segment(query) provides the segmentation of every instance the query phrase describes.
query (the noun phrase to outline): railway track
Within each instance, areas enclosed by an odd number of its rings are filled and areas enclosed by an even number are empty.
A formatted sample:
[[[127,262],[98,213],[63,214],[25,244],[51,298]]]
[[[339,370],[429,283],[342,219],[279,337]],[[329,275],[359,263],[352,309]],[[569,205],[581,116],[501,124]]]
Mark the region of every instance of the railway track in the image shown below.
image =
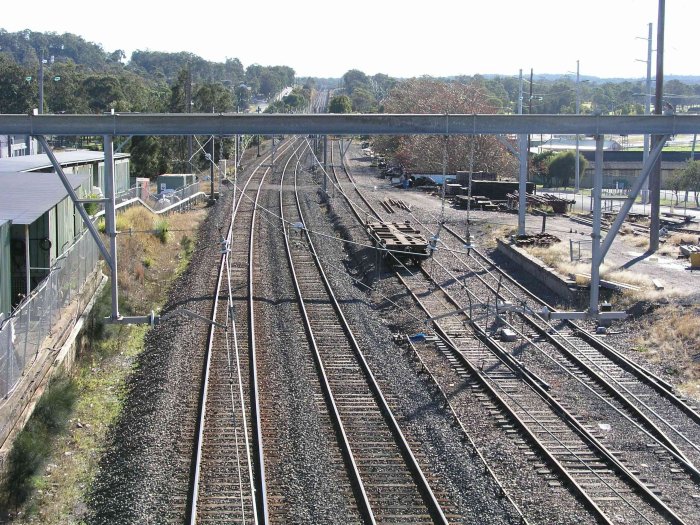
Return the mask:
[[[484,473],[495,482],[500,497],[505,497],[515,510],[521,523],[537,522],[550,523],[553,515],[558,523],[577,523],[585,512],[575,501],[558,502],[557,510],[540,496],[551,490],[550,480],[528,474],[531,464],[527,461],[518,461],[523,455],[522,447],[530,448],[524,441],[516,442],[509,439],[504,442],[496,443],[488,438],[495,432],[502,433],[504,428],[489,428],[488,419],[493,419],[494,404],[490,402],[479,409],[476,405],[484,394],[480,391],[475,398],[464,394],[480,388],[475,378],[468,378],[464,369],[460,367],[455,374],[451,369],[445,374],[444,362],[432,360],[434,368],[427,364],[430,360],[412,346],[413,356],[419,364],[419,372],[426,375],[444,401],[445,408],[450,410],[455,422],[463,432],[463,439],[471,444],[474,456],[478,456],[484,462]],[[362,223],[365,216],[371,215],[382,221],[381,216],[355,184],[348,170],[336,170],[334,165],[333,173],[340,192],[345,198],[357,221]],[[466,427],[474,428],[480,427],[473,436],[469,433]],[[346,178],[349,185],[340,182],[340,177]],[[464,425],[467,419],[472,420]]]
[[[673,522],[682,522],[679,517],[675,515],[673,511],[657,498],[655,494],[653,494],[655,487],[652,481],[646,484],[634,480],[631,482],[634,490],[641,494],[647,499],[651,501],[652,505],[651,505],[659,514],[663,520],[668,519]],[[624,494],[629,489],[623,489],[623,493],[618,493],[621,487],[616,487],[612,480],[607,480],[598,475],[599,482],[595,483],[601,484],[611,490],[614,495],[602,496],[599,495],[595,496],[596,500],[601,501],[612,501],[615,499],[625,501],[629,501],[631,500],[620,496],[620,494]],[[512,382],[520,380],[517,378],[523,375],[521,370],[518,369],[518,364],[516,361],[514,368],[511,368],[510,372],[506,372],[502,379],[512,388]],[[492,359],[495,357],[489,353],[484,354],[475,350],[471,357],[485,364],[487,363],[487,358]],[[642,503],[630,503],[625,504],[628,512],[636,513],[643,507],[638,506]],[[464,333],[465,331],[464,327],[469,321],[461,320],[461,328],[457,327],[453,327],[454,330],[458,330],[454,333]],[[692,464],[686,463],[683,468],[689,472],[691,477],[695,476],[693,469]],[[536,426],[539,425],[536,418],[532,417],[532,418],[522,420],[526,423],[529,423]],[[464,308],[464,305],[453,301],[452,307],[451,305],[452,310],[460,309]],[[623,477],[627,476],[624,473],[626,469],[622,464],[617,465],[618,473],[623,473]],[[541,387],[541,385],[546,385],[549,389],[549,385],[542,381],[534,375],[535,378],[534,383],[536,387],[539,382]],[[580,426],[576,421],[576,419],[572,416],[567,424],[576,426]],[[687,499],[684,501],[676,503],[681,509],[685,509],[684,505],[689,504]],[[680,470],[672,468],[671,471],[678,479]],[[619,463],[615,460],[614,455],[609,455],[609,460],[614,464]],[[427,290],[422,300],[426,300],[425,297],[429,297],[431,293],[431,290]],[[613,515],[617,515],[615,513],[621,511],[614,509],[612,509],[607,511]],[[459,277],[451,276],[452,281],[459,283]],[[595,436],[588,435],[586,439],[590,441],[592,437],[595,441]],[[586,428],[581,427],[578,431],[588,432]],[[603,519],[607,515],[603,512],[601,512],[600,518]],[[584,485],[589,485],[591,484],[590,480],[586,479]],[[443,308],[443,314],[449,312],[449,308],[445,311]],[[595,469],[586,468],[592,472],[596,472]],[[488,334],[483,334],[486,340],[488,339]],[[663,433],[656,433],[661,436],[662,441],[663,439]],[[648,519],[653,523],[653,518],[642,518],[644,519]],[[366,205],[371,209],[371,206],[365,201]],[[587,455],[591,453],[590,450],[583,455]],[[593,506],[589,505],[589,508],[595,508],[596,504]],[[497,366],[502,369],[503,363]],[[690,499],[690,504],[692,507],[692,499]],[[486,351],[482,347],[481,352]],[[548,425],[541,425],[542,427],[546,427]],[[507,356],[507,351],[503,353]],[[473,273],[479,273],[472,270]],[[500,281],[499,283],[499,292],[500,290]],[[650,486],[652,490],[650,492],[649,488]],[[548,420],[546,423],[551,424]],[[580,494],[585,497],[584,493]],[[631,478],[635,478],[633,474]],[[670,498],[666,498],[667,502]],[[573,454],[576,454],[575,449]],[[687,478],[683,481],[688,481]],[[375,212],[374,212],[377,216],[379,215]],[[679,459],[677,456],[675,459]],[[636,517],[640,519],[640,516]],[[425,283],[423,283],[424,287]]]
[[[700,428],[692,408],[670,392],[665,384],[647,374],[634,375],[610,360],[599,349],[601,345],[591,345],[596,339],[592,335],[584,339],[573,336],[584,332],[572,323],[563,323],[563,329],[557,329],[539,316],[536,309],[544,305],[533,296],[515,294],[481,264],[476,268],[468,262],[471,256],[485,258],[472,249],[468,255],[456,255],[454,244],[443,257],[443,264],[435,264],[432,279],[444,284],[463,298],[455,304],[455,308],[464,308],[467,303],[496,305],[497,300],[501,302],[500,311],[493,309],[490,323],[481,321],[480,331],[495,344],[502,344],[508,354],[516,356],[520,363],[526,362],[529,370],[549,388],[554,385],[559,399],[570,406],[584,406],[577,417],[587,429],[602,429],[618,443],[625,442],[624,458],[639,479],[677,513],[692,521],[699,518],[694,509],[699,490],[700,475],[694,463],[697,458]],[[496,343],[494,335],[499,327],[509,329],[514,340],[509,343]],[[491,299],[473,292],[475,280],[487,287]],[[448,268],[462,265],[463,270],[452,272]],[[493,281],[489,286],[485,281],[488,277]],[[447,261],[451,256],[460,262]],[[614,354],[614,350],[608,349],[608,355]]]
[[[252,260],[257,202],[263,182],[270,169],[261,162],[252,172],[234,203],[229,225],[220,242],[221,254],[217,284],[211,319],[202,319],[203,323],[210,325],[200,398],[200,405],[188,507],[187,523],[267,523],[267,511],[256,361],[255,332],[249,328],[254,325]]]
[[[459,261],[493,296],[504,304],[520,306],[518,316],[526,323],[526,327],[518,333],[526,337],[561,365],[570,369],[576,374],[584,373],[586,379],[619,403],[672,453],[678,456],[684,467],[697,481],[698,477],[696,465],[700,465],[700,417],[694,404],[676,394],[670,385],[651,372],[626,358],[605,343],[603,338],[593,335],[574,322],[548,323],[539,313],[544,308],[554,311],[552,307],[543,302],[513,281],[480,252],[472,248],[470,256],[454,255]],[[463,243],[463,238],[446,226],[448,232]]]
[[[483,332],[501,327],[509,328],[515,339],[512,343],[503,343],[512,355],[523,361],[548,385],[557,385],[559,398],[573,406],[589,403],[579,419],[590,428],[602,427],[612,434],[619,433],[617,441],[627,441],[626,459],[642,480],[678,512],[694,520],[700,517],[693,511],[699,492],[700,473],[697,468],[700,448],[700,428],[695,407],[675,394],[667,383],[623,357],[599,338],[588,333],[573,322],[565,321],[556,326],[548,322],[538,313],[542,308],[553,309],[509,279],[475,248],[464,252],[465,239],[445,225],[441,226],[459,242],[450,244],[443,239],[442,246],[446,249],[439,253],[443,262],[429,268],[440,266],[438,275],[431,276],[436,281],[444,283],[456,294],[463,294],[458,308],[463,308],[473,297],[465,297],[465,293],[473,294],[474,302],[491,305],[493,327],[482,326]],[[485,292],[478,297],[472,293],[475,281]]]
[[[290,239],[293,233],[286,236],[285,243],[295,282],[300,307],[304,315],[307,333],[326,401],[333,420],[363,523],[447,523],[447,518],[420,467],[350,328],[328,282],[309,235],[303,226],[304,219],[294,180],[294,192],[281,188],[281,217],[286,224],[296,225],[300,238]]]

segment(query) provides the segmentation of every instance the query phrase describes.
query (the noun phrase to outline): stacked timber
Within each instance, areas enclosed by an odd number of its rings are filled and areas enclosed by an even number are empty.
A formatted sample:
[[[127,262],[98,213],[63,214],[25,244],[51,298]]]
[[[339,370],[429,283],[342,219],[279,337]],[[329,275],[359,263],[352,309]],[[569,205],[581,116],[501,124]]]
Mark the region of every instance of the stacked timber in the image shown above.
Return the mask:
[[[383,200],[379,202],[385,210],[389,213],[395,213],[395,208],[399,210],[407,211],[411,211],[410,205],[409,205],[404,201],[400,199],[395,199],[388,197]]]
[[[537,233],[539,234],[525,235],[520,235],[514,236],[514,244],[518,247],[536,246],[541,247],[548,247],[553,244],[561,242],[560,237],[545,233]]]
[[[469,206],[470,209],[488,211],[496,211],[500,208],[498,203],[494,203],[492,200],[482,196],[472,196],[471,198],[465,195],[459,195],[454,197],[453,201],[456,208],[465,209]]]

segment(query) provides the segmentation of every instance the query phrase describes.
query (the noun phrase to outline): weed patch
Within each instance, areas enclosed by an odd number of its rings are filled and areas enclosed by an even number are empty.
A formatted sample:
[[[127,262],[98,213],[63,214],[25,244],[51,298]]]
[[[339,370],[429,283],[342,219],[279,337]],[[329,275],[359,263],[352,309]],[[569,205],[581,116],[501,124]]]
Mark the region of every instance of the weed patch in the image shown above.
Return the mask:
[[[700,396],[700,389],[696,386],[700,384],[700,324],[697,320],[700,315],[700,307],[686,308],[675,305],[669,305],[658,309],[644,320],[642,327],[634,341],[636,348],[648,355],[651,360],[658,363],[673,363],[665,367],[667,373],[677,376],[682,385],[695,385],[693,395]]]

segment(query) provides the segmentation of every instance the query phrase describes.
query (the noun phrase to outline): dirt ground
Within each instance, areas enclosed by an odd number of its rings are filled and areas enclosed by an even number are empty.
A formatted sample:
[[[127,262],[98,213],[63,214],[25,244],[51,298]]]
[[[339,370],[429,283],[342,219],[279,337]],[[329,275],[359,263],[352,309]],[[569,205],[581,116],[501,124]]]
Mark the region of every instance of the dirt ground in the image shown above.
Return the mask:
[[[700,270],[691,271],[688,259],[678,257],[679,251],[671,238],[662,238],[662,246],[658,253],[648,253],[648,235],[634,235],[631,228],[623,228],[623,232],[615,238],[605,259],[606,271],[625,270],[614,274],[615,281],[637,285],[641,290],[614,295],[612,300],[614,309],[627,311],[629,316],[626,320],[618,322],[610,329],[610,343],[636,360],[641,360],[667,380],[676,385],[682,393],[700,400],[700,324],[697,320],[700,313]],[[436,222],[441,213],[441,201],[436,190],[433,194],[417,189],[404,190],[392,185],[390,180],[381,178],[377,169],[369,167],[369,159],[357,150],[351,149],[346,160],[357,182],[371,198],[373,192],[378,200],[388,197],[402,200],[415,209],[434,214]],[[575,246],[581,241],[583,259],[574,271],[590,275],[590,251],[591,227],[577,222],[566,216],[553,216],[546,219],[546,232],[561,238],[561,244],[556,255],[566,267],[569,262],[569,242],[573,242]],[[518,218],[516,213],[470,211],[471,232],[477,248],[487,252],[495,247],[495,240],[517,232]],[[446,201],[443,215],[449,226],[462,234],[466,233],[467,211],[454,208]],[[542,227],[543,217],[528,214],[526,218],[526,234],[540,233]],[[553,295],[544,295],[543,299],[554,305],[560,304]],[[543,288],[536,285],[538,295]]]
[[[662,238],[660,253],[647,253],[648,240],[646,236],[621,233],[616,237],[605,259],[605,264],[612,268],[625,269],[658,282],[667,296],[678,298],[685,303],[700,304],[700,270],[691,271],[688,258],[678,258],[679,248],[670,245],[670,240]],[[361,175],[356,182],[370,192],[384,193],[403,200],[415,208],[432,211],[437,217],[440,213],[441,202],[439,196],[417,189],[404,190],[394,187],[389,179],[378,178],[378,169],[368,167],[368,161],[359,155],[350,159],[354,171]],[[514,213],[470,211],[470,219],[473,225],[472,231],[477,247],[487,248],[493,246],[495,236],[516,232],[519,217]],[[564,216],[553,216],[546,219],[545,231],[560,238],[567,250],[571,240],[576,248],[580,241],[583,260],[588,263],[588,273],[590,273],[590,244],[592,228]],[[445,215],[450,226],[462,232],[466,229],[467,211],[456,209],[446,202]],[[531,234],[542,232],[543,217],[527,214],[526,219],[526,233]],[[698,239],[700,239],[700,224],[696,223],[698,230]]]

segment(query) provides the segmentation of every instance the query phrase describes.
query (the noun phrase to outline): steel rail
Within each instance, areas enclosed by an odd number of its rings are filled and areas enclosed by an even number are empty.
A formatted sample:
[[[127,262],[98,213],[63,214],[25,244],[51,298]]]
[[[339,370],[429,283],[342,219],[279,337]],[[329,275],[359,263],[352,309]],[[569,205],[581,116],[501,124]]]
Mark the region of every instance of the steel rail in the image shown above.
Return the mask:
[[[425,364],[412,343],[408,340],[409,346],[421,364],[422,369],[425,370],[443,398],[446,406],[450,411],[454,419],[458,424],[463,434],[469,442],[484,465],[486,470],[499,488],[502,494],[510,503],[520,518],[522,524],[526,525],[528,521],[523,514],[519,507],[505,489],[505,488],[476,445],[459,418],[447,396],[430,370]],[[356,193],[368,208],[379,220],[383,220],[381,216],[365,197],[358,187],[349,170],[343,164],[341,167],[351,184]],[[334,165],[332,165],[332,170],[337,183],[351,210],[361,225],[363,221],[356,209],[356,206],[351,202],[347,193],[343,190]],[[331,158],[333,158],[333,151],[331,148]]]
[[[454,421],[459,427],[465,439],[474,450],[473,454],[477,456],[483,465],[485,470],[493,480],[499,490],[499,495],[506,498],[520,519],[520,525],[528,525],[529,523],[522,511],[507,491],[505,487],[487,461],[483,454],[474,441],[461,420],[458,416],[454,406],[431,370],[425,362],[408,336],[406,336],[405,340],[414,357],[419,363],[422,371],[424,371],[442,399],[445,407],[449,412]]]
[[[431,114],[225,114],[115,114],[105,115],[24,115],[12,114],[0,115],[0,134],[45,135],[205,135],[228,136],[238,134],[270,135],[275,134],[402,135],[422,134],[427,135],[454,135],[552,133],[597,135],[606,134],[687,134],[700,133],[700,115],[645,115],[641,116],[565,115]]]
[[[248,257],[248,305],[249,343],[251,394],[251,404],[254,425],[253,434],[253,439],[259,461],[255,463],[256,498],[260,523],[264,525],[269,524],[269,517],[265,478],[264,455],[262,433],[262,426],[260,418],[260,407],[258,385],[255,328],[254,301],[254,282],[253,278],[254,264],[254,230],[259,198],[265,177],[269,171],[275,170],[273,164],[266,169],[255,196],[252,213]],[[287,149],[292,147],[290,142]],[[242,193],[241,199],[245,198]]]
[[[634,404],[633,400],[667,426],[682,439],[689,441],[683,433],[676,429],[644,401],[626,387],[613,378],[608,381],[590,365],[572,351],[561,341],[556,337],[567,338],[563,335],[550,333],[548,327],[542,327],[535,318],[526,314],[519,314],[537,334],[544,338],[559,351],[563,356],[582,370],[614,399],[621,403],[624,408],[631,412],[633,418],[640,420],[648,435],[655,440],[671,454],[696,481],[700,481],[700,473],[697,469],[668,435],[643,412],[641,408]],[[693,443],[689,442],[693,447],[698,448]],[[623,392],[617,389],[615,385],[619,387]],[[513,330],[518,329],[510,325]],[[536,347],[536,343],[530,342]]]
[[[663,447],[678,461],[687,473],[697,480],[700,480],[700,473],[675,443],[667,436],[635,402],[642,407],[694,448],[698,448],[684,434],[658,414],[634,393],[614,378],[607,380],[590,365],[581,358],[558,338],[564,339],[568,345],[573,346],[566,337],[552,327],[549,323],[545,322],[534,312],[529,315],[523,311],[516,314],[557,350],[563,357],[583,371],[614,400],[621,404],[637,421],[633,425],[641,425],[639,428]],[[604,401],[614,410],[631,421],[630,416],[622,413],[619,408],[614,406],[591,387],[583,382],[569,371],[564,371]],[[506,300],[500,290],[495,288],[485,280],[482,276],[475,272],[474,276],[498,298]],[[538,344],[528,338],[508,322],[502,321],[517,333],[521,333],[533,347],[538,349],[544,355],[548,355]],[[448,271],[451,277],[457,282],[458,278]],[[453,253],[457,260],[464,263],[457,255]],[[540,322],[544,322],[545,326],[541,326]]]
[[[606,357],[626,371],[633,375],[639,380],[650,387],[682,411],[694,421],[700,424],[700,413],[676,394],[674,387],[642,365],[636,363],[613,348],[603,341],[590,334],[573,321],[566,319],[566,325],[570,327],[573,333],[583,339],[599,351]],[[493,269],[487,268],[475,258],[474,259],[482,268],[486,272],[491,274],[494,269],[519,291],[535,302],[554,312],[558,311],[545,301],[535,295],[518,282],[511,278],[508,274],[498,267],[476,248],[470,250],[493,267]],[[445,224],[443,228],[456,238],[462,243],[466,242],[464,238]]]
[[[203,380],[200,392],[200,399],[198,416],[196,424],[196,433],[187,508],[187,524],[194,525],[197,521],[197,507],[199,499],[199,484],[201,476],[201,462],[206,424],[205,420],[209,380],[217,312],[222,280],[226,266],[227,253],[222,253],[218,274],[210,325],[208,330],[206,355],[203,367]],[[264,467],[260,468],[264,461],[262,440],[254,440],[255,459],[254,464],[256,472],[253,478],[255,486],[252,494],[254,519],[255,524],[267,524],[267,503],[265,497]],[[237,200],[232,203],[233,208],[229,225],[226,236],[227,246],[231,243],[234,225],[241,204],[246,197],[245,193],[255,174],[271,156],[262,159],[246,182]],[[251,406],[254,438],[260,436],[261,424],[259,420],[259,412],[257,404],[257,384],[251,382]],[[254,202],[255,207],[267,170],[262,173],[262,179],[258,188]],[[251,376],[257,380],[257,374],[252,374],[255,368],[254,353],[250,362]],[[251,219],[251,237],[255,222],[254,215]],[[246,429],[246,441],[248,440],[246,419],[244,414],[244,425]],[[254,325],[250,324],[249,335],[254,331]],[[249,283],[252,276],[249,275]]]
[[[512,420],[516,422],[520,428],[528,437],[540,452],[581,499],[585,507],[595,515],[597,519],[607,524],[612,525],[613,523],[557,459],[550,454],[544,444],[533,431],[513,410],[505,400],[485,378],[479,369],[465,356],[459,351],[457,346],[437,322],[432,322],[437,334],[451,351],[453,356],[477,379],[481,385],[489,394],[506,412]],[[398,271],[396,275],[418,306],[430,317],[434,314],[428,308],[420,297],[413,291],[408,283]]]
[[[205,419],[208,395],[210,368],[214,341],[215,325],[221,289],[226,262],[227,253],[221,254],[210,323],[208,330],[205,361],[203,367],[203,379],[200,391],[200,398],[198,416],[196,424],[196,435],[194,461],[192,470],[187,509],[187,523],[192,525],[196,523],[197,506],[199,498],[199,487],[202,452],[204,443]],[[226,238],[230,242],[233,227],[240,201],[232,203],[232,212]],[[243,194],[251,181],[255,172],[261,167],[262,161],[255,169],[244,185]],[[254,513],[254,523],[258,523],[256,504],[253,505]]]
[[[654,502],[654,504],[657,508],[657,510],[659,510],[666,515],[671,517],[672,519],[676,519],[681,520],[669,509],[659,500],[655,497],[655,495],[646,489],[646,487],[641,484],[637,482],[637,484],[641,490],[645,493],[646,493],[647,497],[652,497]],[[529,382],[531,382],[535,387],[541,389],[539,390],[543,390],[543,393],[546,394],[546,393],[547,392],[542,389],[541,380],[535,376],[532,376]],[[617,466],[623,469],[623,471],[629,474],[626,470],[621,464],[617,464]],[[613,455],[607,454],[609,455],[611,460],[615,462],[616,462],[615,458],[611,456]],[[451,233],[462,240],[459,236],[450,230],[450,234]],[[418,299],[414,294],[414,298],[418,301]],[[455,306],[458,306],[456,302],[454,302]],[[594,439],[596,439],[591,436],[589,435],[590,438]],[[487,337],[485,333],[484,332],[483,336]],[[517,366],[517,363],[513,363],[513,364]],[[652,425],[653,428],[656,428],[653,424]],[[515,370],[519,369],[516,366]],[[504,352],[505,355],[508,352]],[[582,428],[581,428],[581,430],[586,430]],[[474,325],[477,329],[476,325]],[[683,457],[681,454],[681,458]],[[687,463],[686,465],[683,466],[687,466]],[[480,275],[479,278],[481,278]],[[359,189],[358,192],[359,194]],[[484,282],[486,285],[485,281]],[[690,469],[693,470],[695,469]]]
[[[548,451],[526,424],[508,406],[498,393],[486,382],[478,371],[461,352],[457,351],[456,347],[447,334],[443,332],[439,324],[435,322],[433,323],[441,337],[453,351],[454,356],[477,376],[489,391],[493,393],[519,423],[526,433],[538,444],[545,455],[552,460],[555,467],[576,489],[578,493],[588,507],[602,519],[609,523],[610,522],[604,513],[583,489],[571,476],[568,472]],[[542,387],[543,381],[516,362],[509,363],[504,361],[507,367],[528,378],[527,382],[538,394],[547,396],[546,390]],[[635,486],[640,486],[640,490],[648,497],[653,498],[655,508],[665,515],[670,515],[672,520],[677,519],[676,523],[682,523],[655,495],[636,480]],[[412,296],[428,315],[432,315],[422,301],[417,297],[403,277],[397,272],[396,274]],[[584,441],[591,442],[588,438],[596,440],[576,422],[567,421],[569,425],[574,427],[574,431],[580,434],[584,431]],[[622,470],[625,474],[631,474],[613,456],[606,451],[606,456],[618,472]],[[557,412],[564,412],[573,420],[572,416],[557,404]],[[500,359],[508,359],[507,352],[503,352],[503,355],[498,355]],[[450,297],[439,284],[435,283],[445,295]],[[599,450],[600,444],[595,441],[592,445]],[[356,191],[361,194],[353,182]],[[450,299],[456,307],[457,303]],[[365,201],[369,208],[373,208]],[[420,270],[426,275],[425,270]]]
[[[641,493],[652,507],[672,523],[683,524],[683,520],[647,487],[626,467],[565,408],[544,388],[542,380],[517,361],[464,312],[476,336],[507,366],[512,370],[520,372],[520,376],[553,410],[559,414],[576,433],[597,450],[620,475],[628,483]],[[435,285],[456,308],[463,307],[440,285],[432,280]],[[422,270],[427,279],[431,279],[425,270]],[[456,357],[462,353],[455,352]]]
[[[307,234],[310,249],[328,296],[339,319],[359,364],[367,379],[367,383],[372,392],[379,406],[411,473],[435,523],[447,524],[447,520],[439,503],[421,469],[398,423],[395,418],[365,357],[336,298],[313,244],[311,236]],[[295,193],[297,197],[297,206],[298,212],[303,222],[303,213],[299,199],[295,180]]]
[[[365,523],[375,524],[376,521],[356,462],[328,379],[311,323],[298,280],[286,227],[284,235],[285,249],[294,287],[297,295],[297,303],[301,311],[307,336],[311,344],[313,358],[317,368],[317,372],[325,400],[332,416],[332,420],[343,458],[349,471],[354,493],[358,503],[359,509]],[[280,201],[280,216],[284,226],[285,221],[289,223],[284,214],[284,200],[283,195],[284,177],[287,167],[285,166],[280,183],[279,195]],[[296,171],[295,173],[295,190],[296,188]],[[291,156],[287,164],[292,160]]]

